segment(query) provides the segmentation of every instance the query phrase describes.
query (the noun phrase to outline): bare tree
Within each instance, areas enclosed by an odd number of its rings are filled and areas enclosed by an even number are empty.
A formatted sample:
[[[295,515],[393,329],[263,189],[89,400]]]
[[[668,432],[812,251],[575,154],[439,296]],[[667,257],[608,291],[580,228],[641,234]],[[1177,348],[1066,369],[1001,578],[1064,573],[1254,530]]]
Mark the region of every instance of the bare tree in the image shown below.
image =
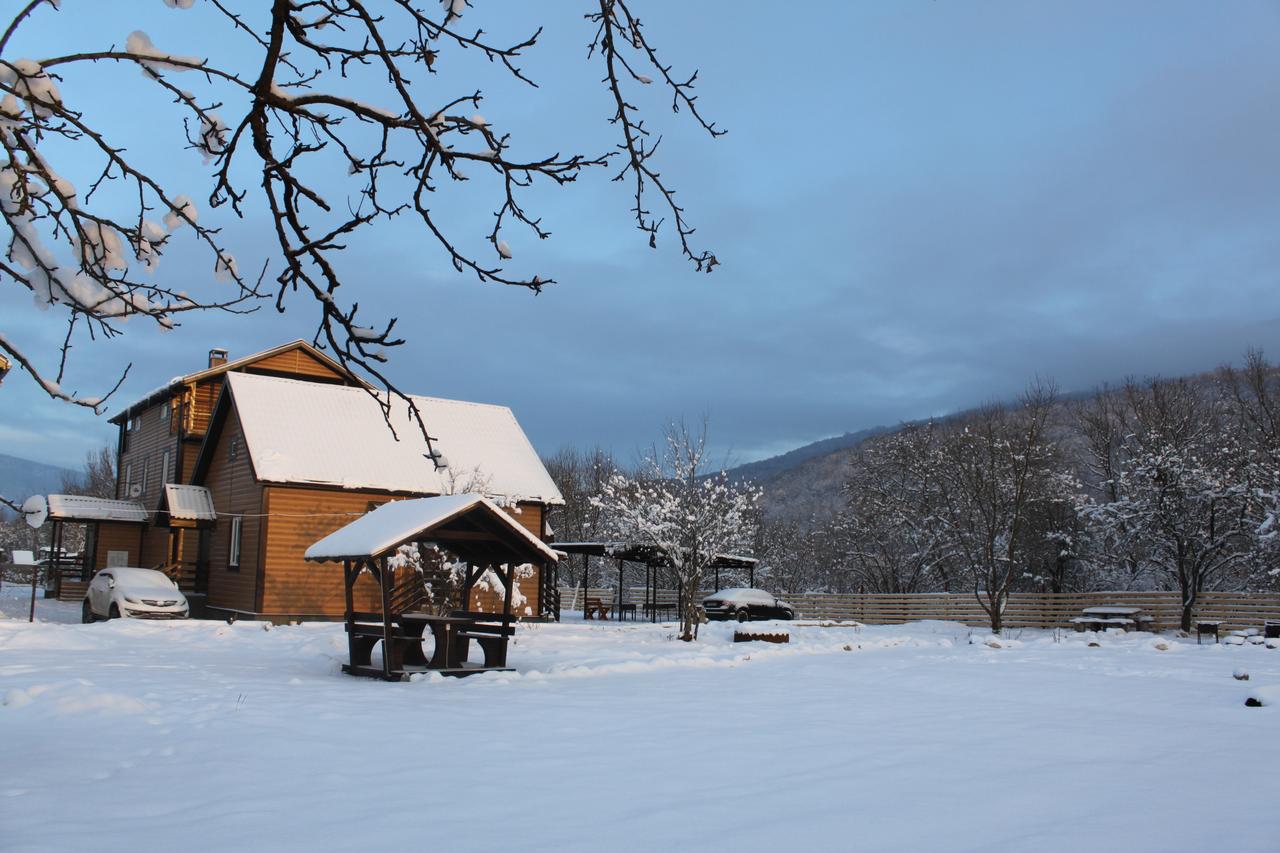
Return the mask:
[[[18,43],[58,41],[60,0],[29,0],[18,7],[0,35],[0,215],[9,233],[0,279],[30,293],[67,326],[60,351],[51,358],[21,343],[16,329],[0,329],[0,347],[52,397],[100,411],[113,392],[91,397],[62,388],[76,341],[122,335],[126,318],[143,317],[168,330],[187,312],[244,312],[268,298],[278,310],[300,297],[319,312],[314,340],[347,367],[358,367],[403,398],[383,371],[389,350],[401,344],[394,317],[365,316],[340,253],[376,224],[401,216],[415,220],[428,244],[459,273],[536,292],[555,281],[547,272],[513,270],[509,232],[521,228],[539,240],[551,235],[522,199],[535,182],[567,186],[586,169],[616,167],[614,179],[630,184],[634,218],[651,245],[668,219],[683,254],[699,270],[710,271],[718,262],[712,252],[692,246],[693,229],[654,160],[659,140],[636,106],[633,94],[648,87],[666,88],[673,106],[713,136],[723,133],[701,115],[694,92],[697,73],[680,77],[660,57],[626,0],[596,0],[585,17],[591,32],[589,56],[606,85],[607,117],[620,139],[614,151],[527,154],[506,127],[479,114],[483,92],[470,87],[445,91],[424,81],[466,77],[467,58],[500,67],[514,84],[535,86],[520,64],[537,43],[542,28],[510,42],[498,42],[470,22],[474,12],[466,0],[427,4],[410,0],[278,0],[244,9],[212,0],[187,13],[201,43],[227,48],[216,56],[186,56],[164,49],[139,29],[123,41],[33,58],[14,55]],[[90,99],[77,94],[75,80],[84,74],[141,73],[151,92],[129,93],[157,135],[173,117],[175,139],[205,159],[209,174],[165,184],[158,163],[141,161],[112,137]],[[246,263],[232,252],[213,216],[216,210],[239,218],[265,210],[276,247],[275,256]],[[493,228],[473,235],[459,234],[457,205],[439,194],[440,187],[484,179],[492,194]],[[160,261],[184,237],[205,253],[207,275],[229,285],[202,297],[189,269],[166,275]],[[192,9],[194,0],[163,0],[170,9]],[[487,241],[489,260],[470,245]],[[392,394],[377,395],[388,414]],[[429,442],[412,399],[405,398]]]
[[[551,507],[549,517],[557,542],[593,541],[606,533],[603,521],[603,509],[591,500],[602,492],[606,483],[619,469],[611,454],[602,448],[585,451],[567,447],[542,461],[565,501],[563,506]],[[558,568],[563,574],[560,581],[573,588],[582,580],[574,575],[575,568],[591,565],[589,556],[583,554],[580,560],[562,560]]]
[[[115,497],[116,476],[115,463],[116,459],[114,450],[107,444],[97,450],[87,452],[82,470],[76,474],[64,475],[62,483],[62,492],[70,494],[75,494],[110,499]]]

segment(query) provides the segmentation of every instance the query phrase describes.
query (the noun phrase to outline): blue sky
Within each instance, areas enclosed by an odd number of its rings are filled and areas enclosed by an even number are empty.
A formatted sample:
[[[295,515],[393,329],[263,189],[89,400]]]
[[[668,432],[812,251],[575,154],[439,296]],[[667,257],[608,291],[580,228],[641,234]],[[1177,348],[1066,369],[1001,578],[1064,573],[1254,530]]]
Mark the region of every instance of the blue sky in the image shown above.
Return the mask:
[[[529,197],[555,236],[542,244],[520,234],[510,240],[522,270],[550,272],[561,282],[537,297],[459,277],[407,220],[372,232],[348,251],[346,281],[366,312],[398,316],[411,341],[397,352],[390,374],[410,391],[511,405],[540,450],[601,444],[625,455],[650,441],[667,417],[708,413],[716,446],[744,462],[842,432],[936,414],[1016,394],[1033,375],[1053,377],[1067,390],[1128,376],[1209,369],[1254,345],[1280,357],[1280,5],[1275,2],[935,2],[770,4],[633,0],[654,40],[677,69],[700,68],[700,105],[730,133],[711,142],[655,100],[652,117],[667,135],[662,171],[678,189],[701,239],[723,262],[712,276],[699,275],[679,257],[668,235],[651,251],[630,223],[626,190],[597,174],[568,190]],[[469,56],[444,53],[440,84],[477,81],[488,97],[481,111],[529,151],[604,150],[611,143],[607,94],[585,56],[584,3],[514,4],[477,0],[466,19],[501,33],[523,33],[539,12],[548,31],[525,65],[541,89],[513,85]],[[129,399],[202,364],[208,347],[222,345],[238,356],[313,332],[315,312],[298,300],[284,316],[267,309],[249,318],[201,317],[164,336],[138,324],[121,338],[79,347],[72,386],[97,391],[128,361],[135,364],[121,396]],[[14,49],[19,57],[115,41],[139,27],[174,53],[252,59],[209,23],[208,10],[171,11],[158,0],[113,4],[68,0]],[[103,68],[62,88],[135,149],[160,158],[168,178],[200,188],[205,168],[135,70]],[[104,419],[45,400],[16,372],[0,384],[0,452],[71,465],[112,434]],[[61,319],[29,308],[29,298],[0,282],[0,328],[36,348],[61,339]],[[465,240],[487,232],[492,195],[472,186],[441,199]],[[256,213],[225,228],[243,267],[257,267],[269,249]],[[212,288],[205,266],[174,256],[164,271]]]

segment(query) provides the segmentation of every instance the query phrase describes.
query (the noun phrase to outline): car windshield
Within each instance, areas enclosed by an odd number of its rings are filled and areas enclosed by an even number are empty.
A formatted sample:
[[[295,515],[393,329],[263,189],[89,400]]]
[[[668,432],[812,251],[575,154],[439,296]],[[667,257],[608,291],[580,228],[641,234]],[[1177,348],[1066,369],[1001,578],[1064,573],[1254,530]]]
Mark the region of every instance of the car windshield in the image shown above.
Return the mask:
[[[111,570],[118,583],[125,586],[155,588],[172,589],[176,587],[171,580],[161,572],[152,569],[120,567]]]
[[[774,597],[764,590],[745,588],[730,588],[713,593],[709,598],[713,599],[733,601],[744,601],[770,604],[774,603]]]

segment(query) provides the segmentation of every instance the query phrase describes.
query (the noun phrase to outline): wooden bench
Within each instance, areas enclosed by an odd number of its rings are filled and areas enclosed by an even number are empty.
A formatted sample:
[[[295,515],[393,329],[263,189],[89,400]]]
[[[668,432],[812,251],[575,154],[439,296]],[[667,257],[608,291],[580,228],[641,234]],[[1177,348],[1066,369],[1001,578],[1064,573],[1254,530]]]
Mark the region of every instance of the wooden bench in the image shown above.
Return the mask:
[[[460,664],[467,660],[469,640],[475,640],[484,654],[484,665],[485,669],[506,667],[506,655],[508,640],[515,632],[515,626],[505,626],[499,623],[484,623],[478,622],[456,632],[455,637],[457,643],[455,664]]]
[[[598,598],[587,598],[584,610],[584,619],[590,620],[594,618],[593,613],[598,614],[599,619],[604,620],[608,618],[608,614],[612,608],[610,603]]]
[[[357,623],[345,627],[349,637],[350,666],[368,668],[372,666],[372,651],[384,638],[384,628],[383,624]],[[391,670],[403,670],[406,664],[425,666],[426,661],[421,651],[421,636],[414,636],[403,631],[393,625],[390,644],[383,651]]]

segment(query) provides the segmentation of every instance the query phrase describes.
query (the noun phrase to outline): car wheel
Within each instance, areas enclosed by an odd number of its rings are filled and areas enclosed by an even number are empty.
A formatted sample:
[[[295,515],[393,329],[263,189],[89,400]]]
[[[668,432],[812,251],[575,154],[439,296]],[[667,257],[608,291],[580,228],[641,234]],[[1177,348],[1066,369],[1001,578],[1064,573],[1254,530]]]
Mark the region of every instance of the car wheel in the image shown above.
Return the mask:
[[[121,614],[117,604],[112,603],[109,609],[108,615],[107,619],[115,619],[120,618]]]
[[[98,620],[91,607],[89,600],[85,599],[83,603],[82,612],[82,623],[87,624],[93,623]]]
[[[748,609],[744,607],[738,610],[736,616],[738,623],[744,623],[750,621],[750,615]]]

